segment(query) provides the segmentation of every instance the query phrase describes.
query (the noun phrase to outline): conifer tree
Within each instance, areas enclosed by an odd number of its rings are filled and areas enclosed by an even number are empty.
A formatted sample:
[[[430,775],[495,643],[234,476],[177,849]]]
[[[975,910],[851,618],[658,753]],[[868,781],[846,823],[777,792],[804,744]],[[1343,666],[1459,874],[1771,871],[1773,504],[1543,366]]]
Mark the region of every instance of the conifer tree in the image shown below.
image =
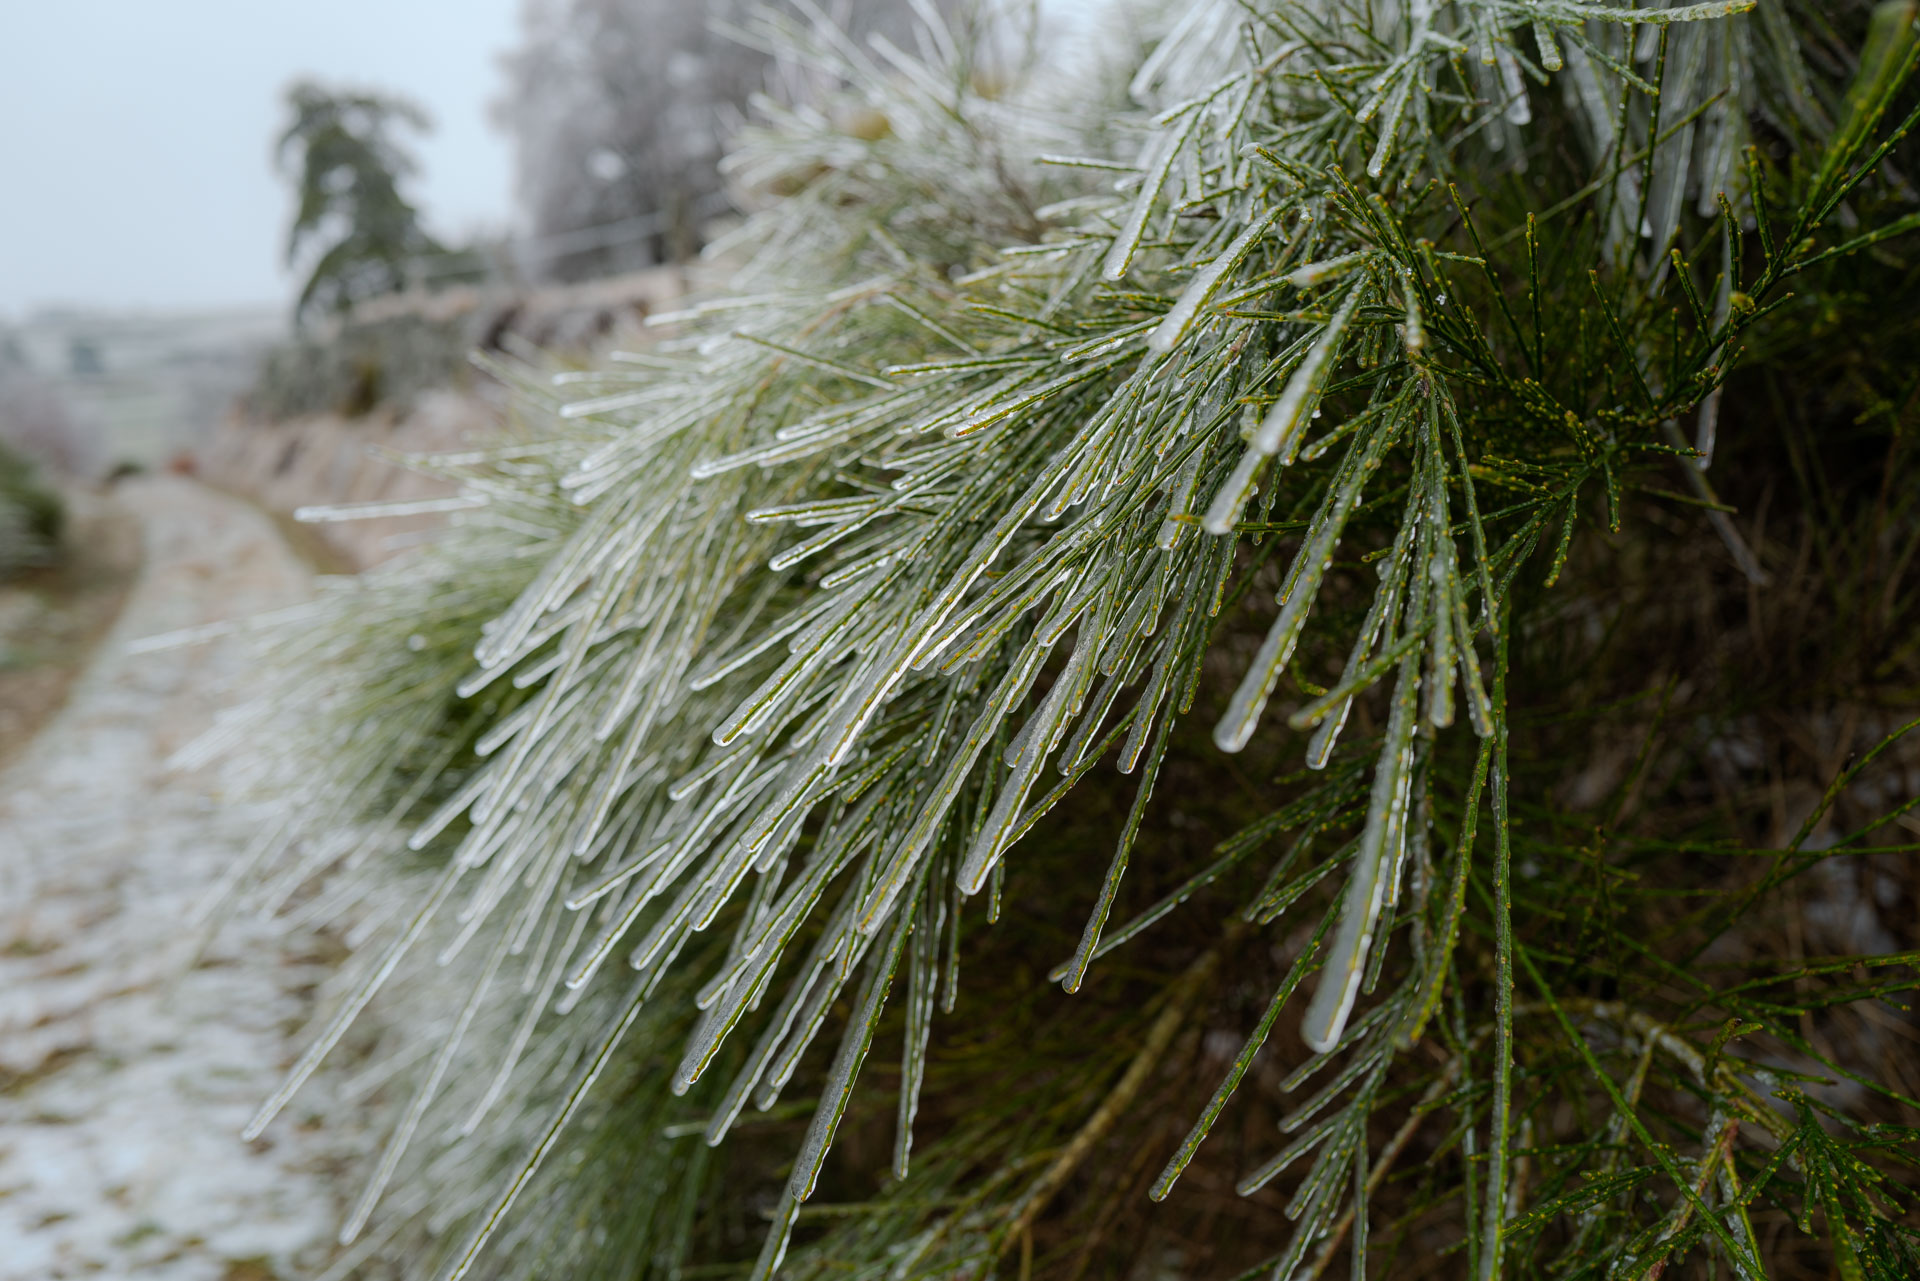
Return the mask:
[[[350,922],[361,963],[253,1133],[261,1132],[375,1001],[373,1069],[395,1106],[335,1274],[384,1252],[420,1275],[577,1276],[1663,1276],[1920,1276],[1914,1192],[1912,776],[1897,711],[1914,690],[1913,277],[1914,4],[1772,0],[1617,5],[1570,0],[1203,0],[1169,7],[1120,91],[994,72],[932,12],[915,50],[769,14],[756,30],[839,85],[834,102],[769,110],[727,162],[742,187],[780,193],[732,242],[733,288],[665,321],[660,344],[581,369],[501,368],[517,395],[498,442],[426,463],[463,481],[457,520],[438,545],[301,613],[279,645],[293,680],[221,729],[296,806],[235,877],[238,901]]]
[[[446,252],[421,226],[416,208],[400,193],[400,182],[418,167],[396,134],[402,126],[421,131],[429,126],[425,113],[410,101],[374,93],[336,92],[307,81],[290,86],[285,99],[290,118],[276,146],[276,160],[295,182],[296,205],[287,240],[286,259],[291,266],[315,243],[320,245],[296,304],[296,319],[349,309],[357,302],[406,287],[417,259]]]

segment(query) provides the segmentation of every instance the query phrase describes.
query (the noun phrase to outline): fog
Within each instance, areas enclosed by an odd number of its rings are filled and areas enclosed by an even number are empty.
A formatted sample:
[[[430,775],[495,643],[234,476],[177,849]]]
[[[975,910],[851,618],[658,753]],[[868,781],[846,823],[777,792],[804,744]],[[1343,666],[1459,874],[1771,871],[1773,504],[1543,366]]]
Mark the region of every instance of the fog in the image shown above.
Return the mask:
[[[0,3],[0,230],[0,318],[51,305],[92,308],[206,308],[283,302],[295,283],[281,264],[290,190],[272,169],[271,144],[282,119],[281,92],[297,76],[402,91],[429,110],[436,127],[416,145],[422,171],[411,189],[434,233],[453,238],[508,224],[511,206],[510,150],[486,114],[502,83],[497,59],[516,36],[518,0],[336,0],[323,6],[256,0],[64,0],[53,3]]]

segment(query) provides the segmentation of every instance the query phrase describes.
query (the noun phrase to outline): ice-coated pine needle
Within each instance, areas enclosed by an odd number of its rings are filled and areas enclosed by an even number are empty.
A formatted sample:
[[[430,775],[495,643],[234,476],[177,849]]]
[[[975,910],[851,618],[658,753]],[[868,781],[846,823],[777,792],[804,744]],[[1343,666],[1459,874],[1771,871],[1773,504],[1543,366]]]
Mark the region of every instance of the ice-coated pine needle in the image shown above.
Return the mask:
[[[1088,918],[1057,980],[1074,992],[1122,942],[1231,888],[1247,935],[1334,898],[1151,1195],[1168,1195],[1302,982],[1315,980],[1302,1034],[1331,1071],[1282,1153],[1240,1177],[1250,1191],[1306,1157],[1285,1273],[1373,1183],[1368,1123],[1402,1032],[1459,1051],[1443,1000],[1477,874],[1446,842],[1459,798],[1428,787],[1466,721],[1484,738],[1502,727],[1503,605],[1543,537],[1569,540],[1643,410],[1723,432],[1708,414],[1746,306],[1729,270],[1713,310],[1681,297],[1674,324],[1702,350],[1694,368],[1654,369],[1594,310],[1587,330],[1542,315],[1540,278],[1591,235],[1613,300],[1648,302],[1655,276],[1704,294],[1712,262],[1770,272],[1816,230],[1752,199],[1775,174],[1745,150],[1760,103],[1810,130],[1840,103],[1780,48],[1778,6],[1733,0],[1655,8],[1555,0],[1309,0],[1282,6],[1204,0],[1171,7],[1144,58],[1079,107],[993,74],[931,3],[921,40],[849,41],[818,13],[767,14],[752,31],[886,127],[857,137],[817,106],[766,104],[727,164],[758,209],[721,249],[734,283],[655,322],[659,346],[578,370],[499,364],[527,438],[439,459],[455,496],[313,517],[432,512],[458,516],[442,543],[331,600],[289,650],[328,670],[299,694],[222,727],[228,743],[278,743],[300,818],[236,884],[269,910],[336,875],[312,912],[339,910],[383,950],[248,1129],[257,1135],[382,989],[456,992],[418,1063],[400,1125],[348,1223],[358,1232],[412,1169],[508,1172],[436,1222],[474,1228],[466,1269],[639,1025],[668,1044],[664,1069],[630,1089],[705,1102],[684,1131],[713,1142],[815,1078],[809,1064],[835,1046],[812,1116],[754,1274],[778,1271],[884,1018],[897,970],[907,969],[893,1167],[904,1186],[938,1163],[913,1146],[921,1096],[942,1086],[934,1026],[958,1006],[962,936],[1023,903],[1028,838],[1097,769],[1137,773],[1132,804],[1077,886]],[[1167,878],[1111,932],[1127,869],[1144,867],[1175,760],[1252,748],[1257,734],[1310,765],[1313,801]],[[1523,241],[1501,240],[1497,203],[1549,176],[1519,166],[1549,120],[1586,186]],[[1872,153],[1864,136],[1806,176],[1837,210]],[[1633,407],[1578,401],[1577,380],[1614,381]],[[1222,706],[1209,746],[1189,746],[1186,717]],[[1703,260],[1695,223],[1710,198],[1721,244]],[[1586,333],[1591,349],[1555,351],[1546,334]],[[417,1141],[446,1112],[447,1149]]]

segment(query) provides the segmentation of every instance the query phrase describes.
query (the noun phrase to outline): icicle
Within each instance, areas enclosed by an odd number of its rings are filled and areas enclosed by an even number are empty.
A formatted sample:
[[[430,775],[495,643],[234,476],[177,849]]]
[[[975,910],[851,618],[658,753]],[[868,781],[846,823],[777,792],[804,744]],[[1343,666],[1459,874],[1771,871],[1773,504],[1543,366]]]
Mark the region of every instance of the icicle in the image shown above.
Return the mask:
[[[1330,1053],[1340,1040],[1365,973],[1366,962],[1383,907],[1389,896],[1388,877],[1398,866],[1405,835],[1405,775],[1411,768],[1419,682],[1417,655],[1404,659],[1375,776],[1365,829],[1350,872],[1339,926],[1322,975],[1303,1021],[1302,1038],[1318,1054]]]
[[[1163,130],[1150,143],[1142,160],[1143,182],[1102,266],[1102,278],[1113,281],[1125,275],[1144,236],[1147,222],[1159,200],[1173,166],[1201,117],[1199,110],[1189,110],[1178,127]]]
[[[1236,752],[1246,745],[1297,641],[1347,519],[1365,484],[1397,432],[1398,422],[1378,423],[1355,441],[1346,464],[1308,530],[1278,597],[1282,608],[1214,732],[1214,741],[1223,751]]]
[[[1293,375],[1253,437],[1236,468],[1218,492],[1202,524],[1214,536],[1230,533],[1253,489],[1258,470],[1270,459],[1279,456],[1282,463],[1289,462],[1300,429],[1314,404],[1364,288],[1364,283],[1350,287],[1341,305]]]
[[[1192,325],[1199,311],[1217,289],[1227,273],[1237,268],[1256,242],[1267,233],[1284,210],[1276,205],[1249,224],[1214,260],[1194,276],[1173,306],[1149,335],[1148,347],[1155,352],[1167,352],[1174,348]]]

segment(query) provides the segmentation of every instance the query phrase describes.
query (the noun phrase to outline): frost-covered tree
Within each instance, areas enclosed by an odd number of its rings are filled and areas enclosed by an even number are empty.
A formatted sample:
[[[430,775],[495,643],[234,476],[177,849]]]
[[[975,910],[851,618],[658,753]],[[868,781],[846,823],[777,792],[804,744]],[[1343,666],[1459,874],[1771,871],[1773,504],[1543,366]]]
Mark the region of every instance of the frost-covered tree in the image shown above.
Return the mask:
[[[750,99],[780,82],[773,51],[738,38],[738,29],[755,9],[754,0],[716,0],[695,4],[669,0],[524,0],[520,45],[504,60],[508,84],[495,116],[513,140],[518,197],[530,231],[525,267],[538,278],[579,279],[647,264],[686,260],[702,246],[702,227],[728,208],[719,167],[726,142],[745,122]],[[909,0],[841,0],[832,17],[855,37],[879,30],[900,39],[911,33]]]
[[[60,475],[74,479],[86,477],[99,465],[98,431],[76,417],[57,388],[0,345],[0,442]]]
[[[316,604],[285,643],[286,689],[223,727],[292,808],[237,878],[243,901],[350,921],[363,961],[255,1133],[378,1001],[372,1080],[393,1099],[390,1138],[344,1231],[343,1271],[384,1250],[423,1274],[802,1277],[1179,1276],[1874,1277],[1917,1275],[1912,743],[1920,499],[1915,468],[1915,4],[1733,0],[1654,6],[1558,0],[1194,0],[1128,25],[1126,90],[983,74],[974,47],[934,19],[914,48],[769,16],[759,35],[838,87],[743,134],[727,169],[774,200],[728,245],[734,288],[663,322],[662,343],[585,369],[518,371],[512,435],[436,465],[464,480],[460,517],[435,549]]]

